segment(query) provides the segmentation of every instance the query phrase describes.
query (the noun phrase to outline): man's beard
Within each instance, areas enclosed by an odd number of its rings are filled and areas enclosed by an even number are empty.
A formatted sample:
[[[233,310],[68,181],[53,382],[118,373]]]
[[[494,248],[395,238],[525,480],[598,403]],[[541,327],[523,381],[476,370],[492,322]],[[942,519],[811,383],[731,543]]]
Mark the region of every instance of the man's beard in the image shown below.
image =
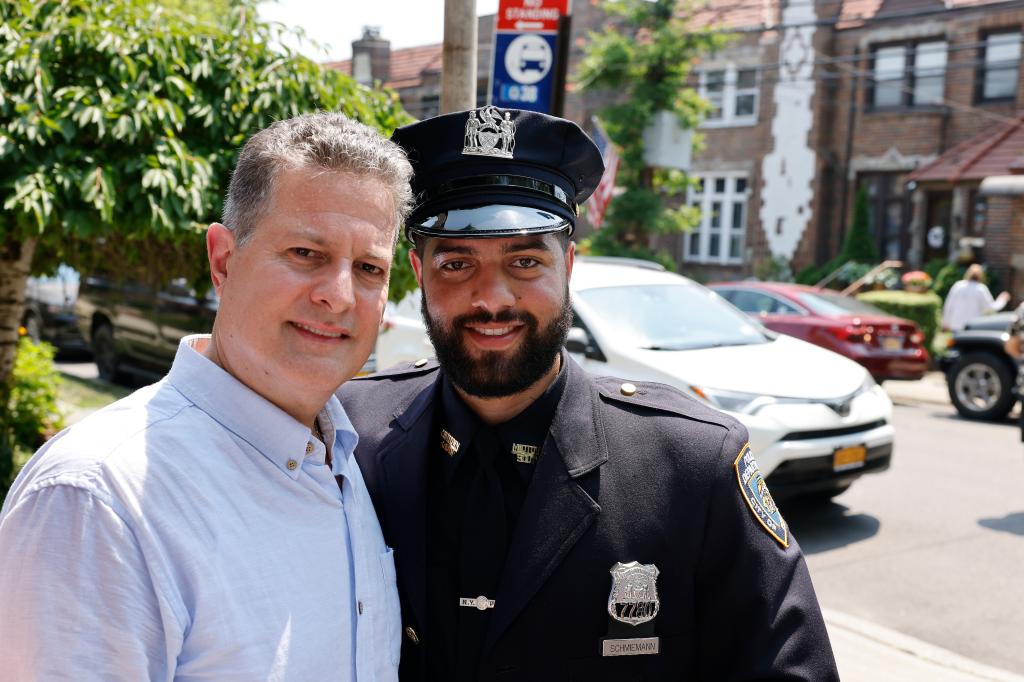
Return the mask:
[[[543,329],[539,329],[538,319],[530,313],[507,310],[495,315],[483,312],[458,316],[447,325],[431,316],[425,294],[421,291],[421,311],[439,363],[452,383],[469,395],[482,398],[493,398],[509,396],[522,392],[540,380],[552,367],[567,337],[573,318],[567,286],[559,314]],[[471,355],[462,338],[466,324],[504,323],[517,322],[523,324],[524,337],[517,351],[483,351],[476,357]]]

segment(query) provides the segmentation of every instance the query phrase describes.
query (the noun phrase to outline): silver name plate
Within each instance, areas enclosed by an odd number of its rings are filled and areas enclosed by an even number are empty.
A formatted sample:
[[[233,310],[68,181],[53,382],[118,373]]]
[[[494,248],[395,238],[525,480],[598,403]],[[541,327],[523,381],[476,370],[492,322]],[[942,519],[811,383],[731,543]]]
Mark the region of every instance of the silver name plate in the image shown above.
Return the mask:
[[[648,638],[614,639],[602,639],[602,656],[650,655],[651,654],[658,654],[660,650],[660,637],[650,637]]]

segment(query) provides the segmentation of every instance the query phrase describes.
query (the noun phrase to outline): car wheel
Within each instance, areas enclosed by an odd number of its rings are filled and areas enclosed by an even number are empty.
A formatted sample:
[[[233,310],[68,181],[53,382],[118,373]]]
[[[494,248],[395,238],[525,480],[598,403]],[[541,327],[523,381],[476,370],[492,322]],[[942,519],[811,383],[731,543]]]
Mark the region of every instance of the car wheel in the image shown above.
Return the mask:
[[[107,382],[118,383],[123,379],[123,374],[120,369],[120,361],[118,356],[112,328],[109,323],[102,323],[95,328],[92,335],[92,345],[94,360],[98,370],[99,377]]]
[[[38,343],[41,341],[42,337],[41,322],[35,314],[28,314],[23,323],[26,330],[26,334],[33,342]]]
[[[973,352],[964,355],[951,367],[947,376],[947,381],[950,398],[958,413],[967,418],[983,420],[996,420],[1004,418],[1013,407],[1014,401],[1012,390],[1014,378],[1010,369],[992,354],[981,352]]]

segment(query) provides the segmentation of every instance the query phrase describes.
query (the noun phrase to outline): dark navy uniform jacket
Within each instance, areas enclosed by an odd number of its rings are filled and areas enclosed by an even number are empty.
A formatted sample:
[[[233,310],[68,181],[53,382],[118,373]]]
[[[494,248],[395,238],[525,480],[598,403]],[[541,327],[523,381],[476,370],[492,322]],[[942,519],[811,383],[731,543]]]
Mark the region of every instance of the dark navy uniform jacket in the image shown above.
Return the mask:
[[[481,657],[479,680],[563,681],[572,680],[628,682],[644,680],[728,681],[749,680],[839,680],[830,645],[803,556],[790,537],[787,548],[764,529],[740,489],[735,463],[747,441],[746,429],[732,418],[661,384],[637,383],[634,395],[623,395],[621,380],[593,377],[563,354],[569,376],[508,549],[509,553]],[[431,536],[425,522],[427,454],[436,450],[440,369],[432,362],[424,366],[402,368],[348,382],[337,392],[360,437],[356,454],[379,515],[386,541],[395,549],[404,629],[400,675],[403,681],[427,680],[423,642],[434,635],[426,629],[425,547]],[[657,566],[660,607],[652,628],[661,641],[659,654],[602,657],[601,639],[608,635],[612,565],[633,561]]]

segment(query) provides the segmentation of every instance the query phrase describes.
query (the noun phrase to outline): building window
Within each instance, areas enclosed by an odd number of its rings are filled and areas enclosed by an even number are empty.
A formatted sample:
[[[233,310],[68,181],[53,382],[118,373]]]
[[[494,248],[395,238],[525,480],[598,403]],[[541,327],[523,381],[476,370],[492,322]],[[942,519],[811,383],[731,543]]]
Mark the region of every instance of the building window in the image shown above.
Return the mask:
[[[904,260],[909,249],[910,196],[906,189],[906,173],[869,173],[860,175],[858,184],[867,194],[869,209],[869,230],[882,259]]]
[[[892,45],[878,46],[872,49],[872,82],[870,100],[873,107],[878,108],[920,106],[939,104],[943,99],[947,52],[947,46],[945,40],[928,40]]]
[[[701,222],[684,238],[684,259],[688,261],[708,263],[738,264],[743,262],[747,210],[748,188],[746,176],[733,175],[709,175],[700,177],[696,188],[690,190],[689,203],[701,211]]]
[[[984,36],[982,49],[983,54],[979,61],[978,90],[976,98],[978,101],[1015,100],[1018,87],[1019,65],[1021,54],[1021,31],[990,33]]]
[[[700,95],[710,102],[711,108],[704,121],[704,126],[711,127],[754,124],[757,119],[758,85],[757,70],[753,68],[739,68],[731,66],[727,68],[702,71],[699,75]]]

